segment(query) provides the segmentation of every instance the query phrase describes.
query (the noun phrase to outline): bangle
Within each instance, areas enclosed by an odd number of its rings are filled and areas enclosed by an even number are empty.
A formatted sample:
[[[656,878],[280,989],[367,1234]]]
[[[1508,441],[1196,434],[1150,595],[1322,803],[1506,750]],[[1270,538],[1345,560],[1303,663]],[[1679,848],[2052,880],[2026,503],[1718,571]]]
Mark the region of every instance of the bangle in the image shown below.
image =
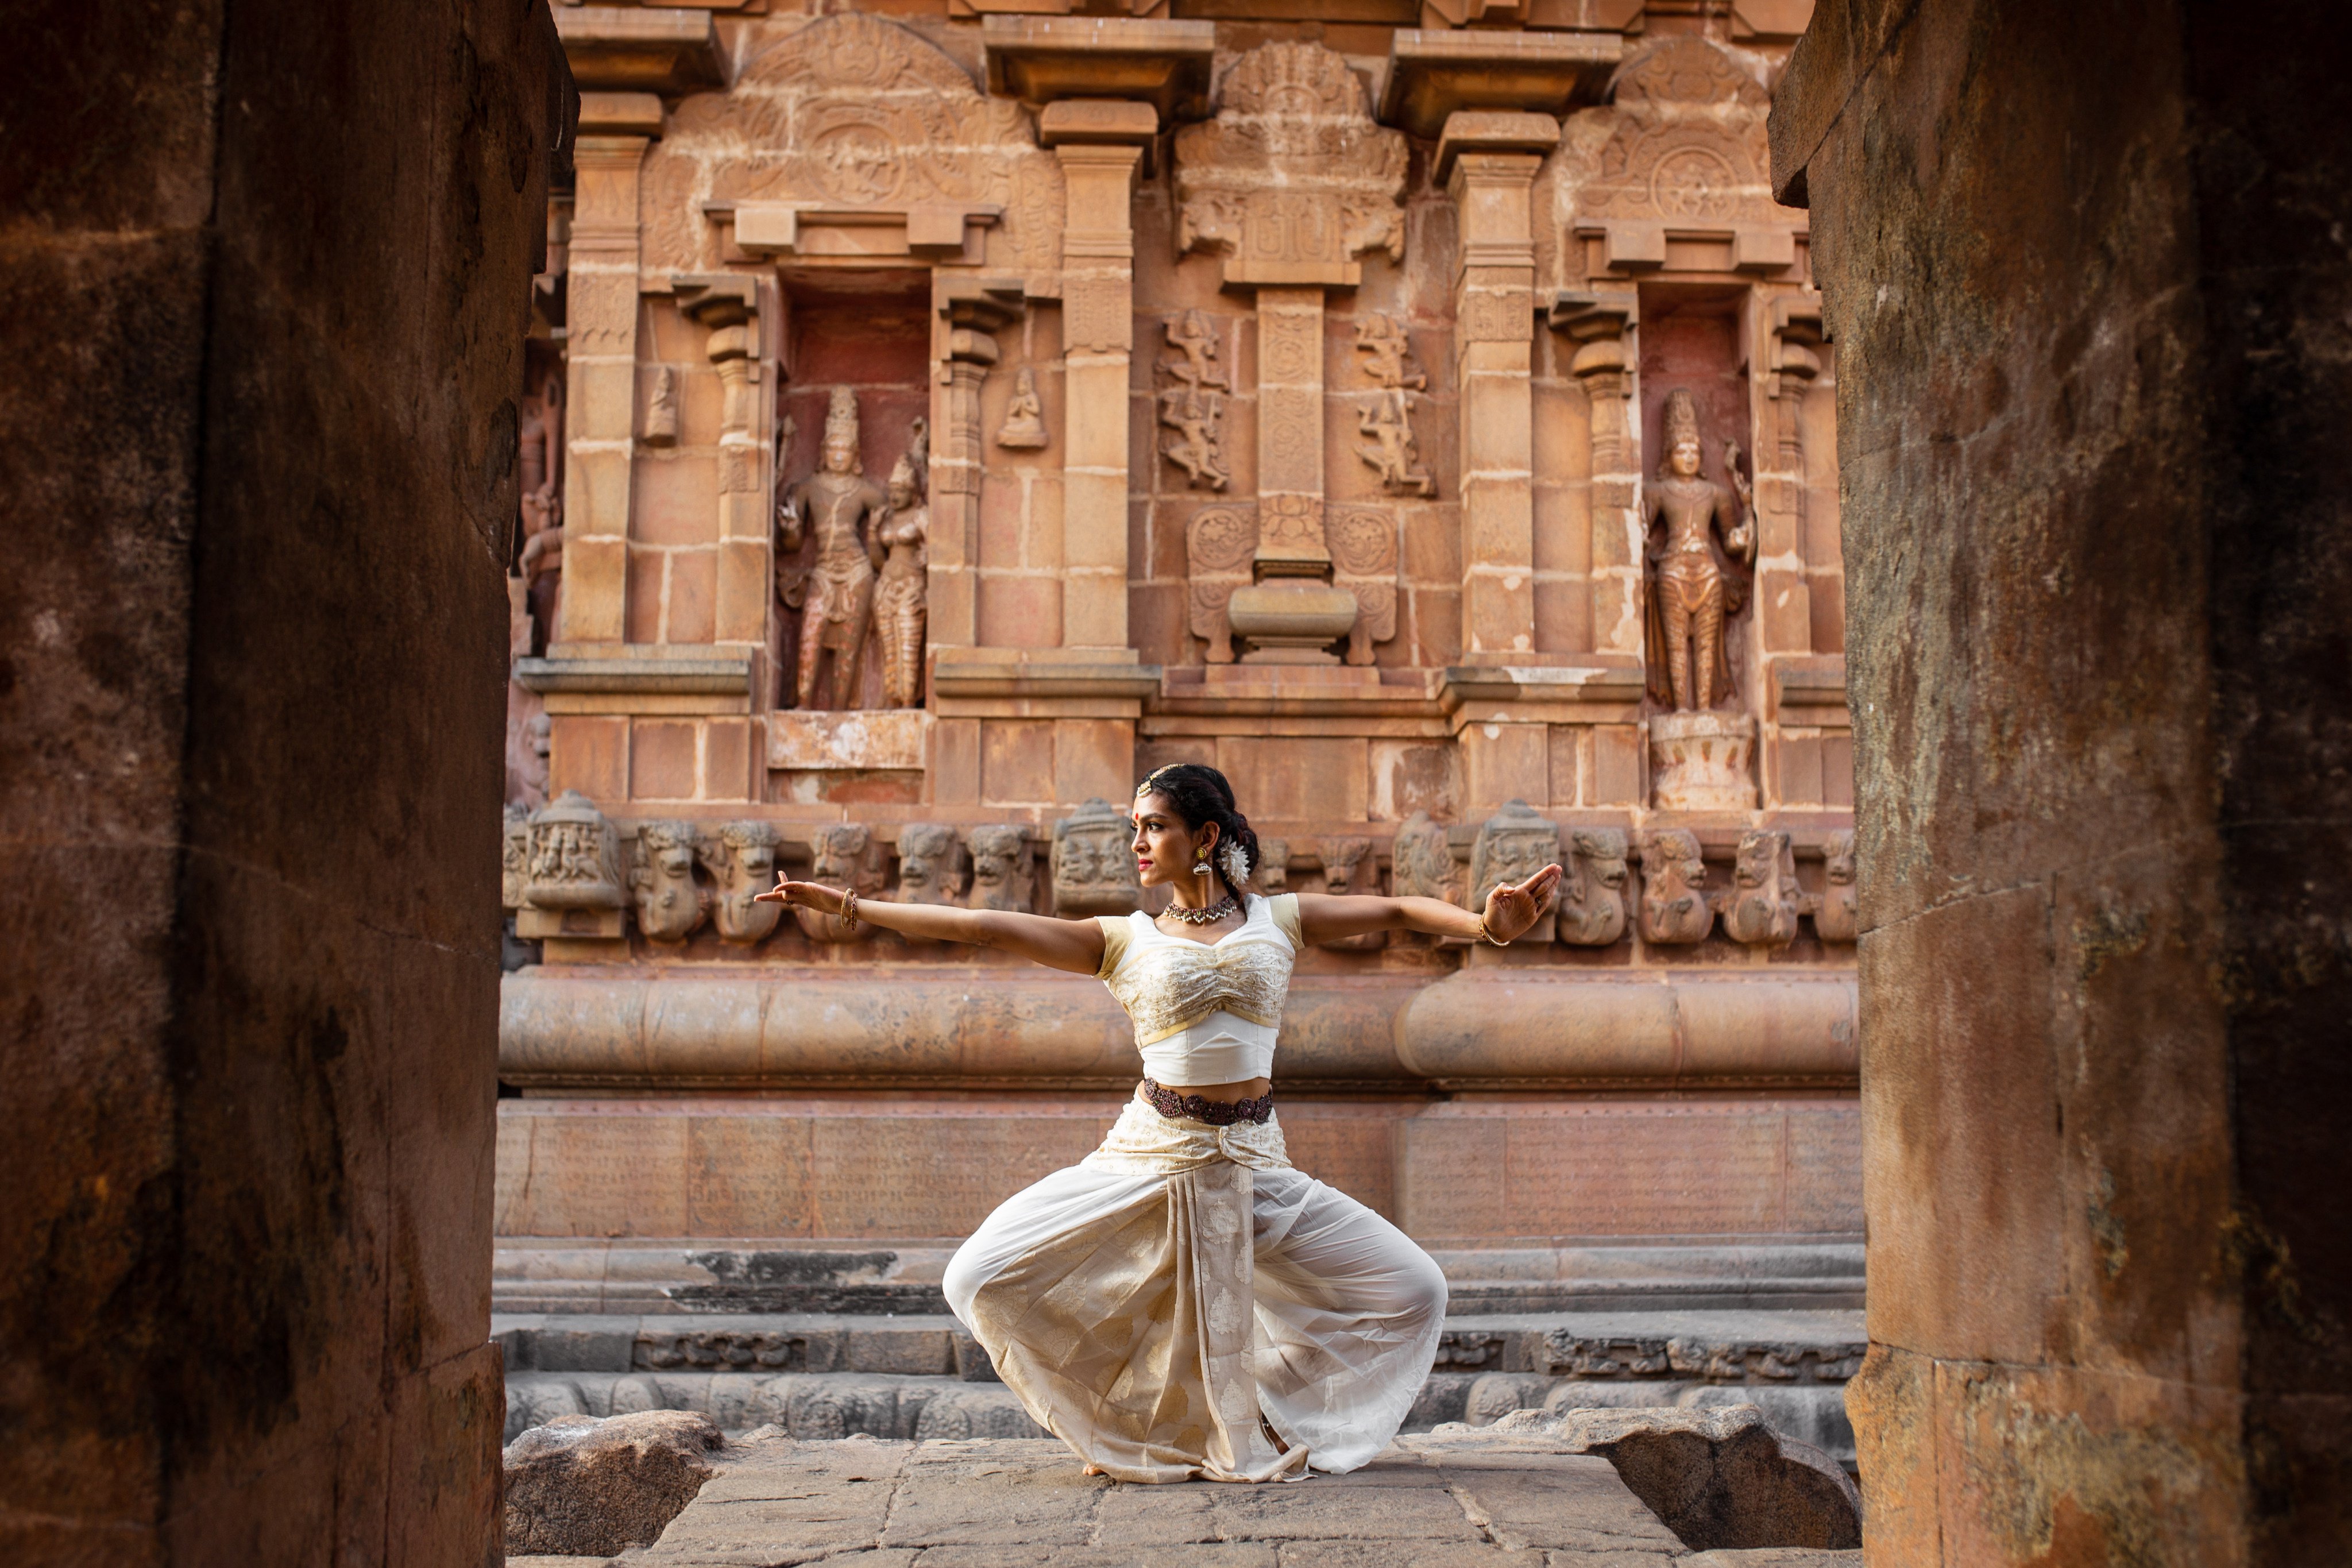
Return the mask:
[[[1507,947],[1510,942],[1494,937],[1487,929],[1483,913],[1478,919],[1475,935],[1481,941],[1498,947]]]
[[[843,907],[837,917],[847,930],[854,931],[859,923],[859,918],[856,912],[857,897],[853,888],[845,891]]]

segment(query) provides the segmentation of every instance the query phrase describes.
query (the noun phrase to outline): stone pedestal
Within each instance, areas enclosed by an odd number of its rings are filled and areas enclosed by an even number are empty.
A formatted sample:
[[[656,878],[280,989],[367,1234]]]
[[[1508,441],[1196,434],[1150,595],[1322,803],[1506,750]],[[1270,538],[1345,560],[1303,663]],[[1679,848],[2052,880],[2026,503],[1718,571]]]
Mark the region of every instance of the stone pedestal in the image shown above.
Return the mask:
[[[1757,795],[1751,764],[1755,733],[1755,720],[1745,714],[1709,712],[1675,712],[1656,715],[1650,721],[1650,744],[1654,808],[1674,811],[1748,811],[1757,807]]]

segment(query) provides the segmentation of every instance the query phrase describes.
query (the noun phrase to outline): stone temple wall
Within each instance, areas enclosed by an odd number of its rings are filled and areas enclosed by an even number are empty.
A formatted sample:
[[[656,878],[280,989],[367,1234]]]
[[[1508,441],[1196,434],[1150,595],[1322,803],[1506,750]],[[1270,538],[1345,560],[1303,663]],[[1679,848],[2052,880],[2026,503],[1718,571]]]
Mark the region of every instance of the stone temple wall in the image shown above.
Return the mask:
[[[558,8],[583,103],[579,154],[532,328],[514,608],[499,1208],[505,1304],[665,1310],[749,1270],[906,1277],[1008,1194],[1090,1148],[1137,1073],[1128,1027],[1099,984],[749,902],[782,866],[889,897],[1088,914],[1136,907],[1122,812],[1143,772],[1185,758],[1223,768],[1268,847],[1267,889],[1420,892],[1475,903],[1493,881],[1559,858],[1571,871],[1562,911],[1507,952],[1412,939],[1339,944],[1301,963],[1278,1073],[1295,1154],[1439,1250],[1465,1296],[1526,1304],[1643,1298],[1855,1305],[1861,1223],[1851,791],[1832,352],[1822,340],[1804,214],[1770,199],[1766,96],[1810,7],[1610,0],[1532,9],[1334,4],[1318,21],[1041,15],[960,1],[930,9]],[[1696,473],[1668,475],[1676,437],[1696,435]]]

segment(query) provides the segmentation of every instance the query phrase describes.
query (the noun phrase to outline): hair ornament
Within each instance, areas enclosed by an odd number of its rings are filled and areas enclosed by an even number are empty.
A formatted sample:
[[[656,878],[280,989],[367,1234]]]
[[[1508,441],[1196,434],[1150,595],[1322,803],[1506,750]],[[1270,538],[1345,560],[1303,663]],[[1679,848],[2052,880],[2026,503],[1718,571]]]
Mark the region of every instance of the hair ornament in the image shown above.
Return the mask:
[[[1228,838],[1220,853],[1219,862],[1229,883],[1236,889],[1244,887],[1248,880],[1250,869],[1246,854],[1238,839]]]

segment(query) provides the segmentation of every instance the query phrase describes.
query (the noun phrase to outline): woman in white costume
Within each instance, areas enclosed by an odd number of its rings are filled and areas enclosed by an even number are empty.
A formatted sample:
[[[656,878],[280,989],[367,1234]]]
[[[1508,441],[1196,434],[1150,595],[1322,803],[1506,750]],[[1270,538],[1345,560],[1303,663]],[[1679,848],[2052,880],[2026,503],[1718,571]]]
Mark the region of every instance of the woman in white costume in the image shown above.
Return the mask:
[[[1198,763],[1160,768],[1138,788],[1133,847],[1141,882],[1172,889],[1163,914],[1062,920],[1018,913],[857,900],[853,893],[786,879],[763,897],[912,935],[1001,948],[1052,967],[1099,976],[1132,1017],[1146,1076],[1102,1145],[1078,1165],[1049,1176],[1003,1203],[952,1258],[943,1285],[950,1304],[1036,1420],[1069,1444],[1094,1471],[1131,1481],[1264,1481],[1360,1468],[1389,1443],[1430,1372],[1442,1329],[1447,1289],[1437,1266],[1399,1229],[1358,1202],[1291,1167],[1272,1107],[1271,1072],[1293,961],[1308,942],[1397,929],[1506,943],[1533,924],[1556,893],[1560,868],[1495,889],[1478,916],[1435,899],[1251,894],[1258,846],[1222,773]]]

